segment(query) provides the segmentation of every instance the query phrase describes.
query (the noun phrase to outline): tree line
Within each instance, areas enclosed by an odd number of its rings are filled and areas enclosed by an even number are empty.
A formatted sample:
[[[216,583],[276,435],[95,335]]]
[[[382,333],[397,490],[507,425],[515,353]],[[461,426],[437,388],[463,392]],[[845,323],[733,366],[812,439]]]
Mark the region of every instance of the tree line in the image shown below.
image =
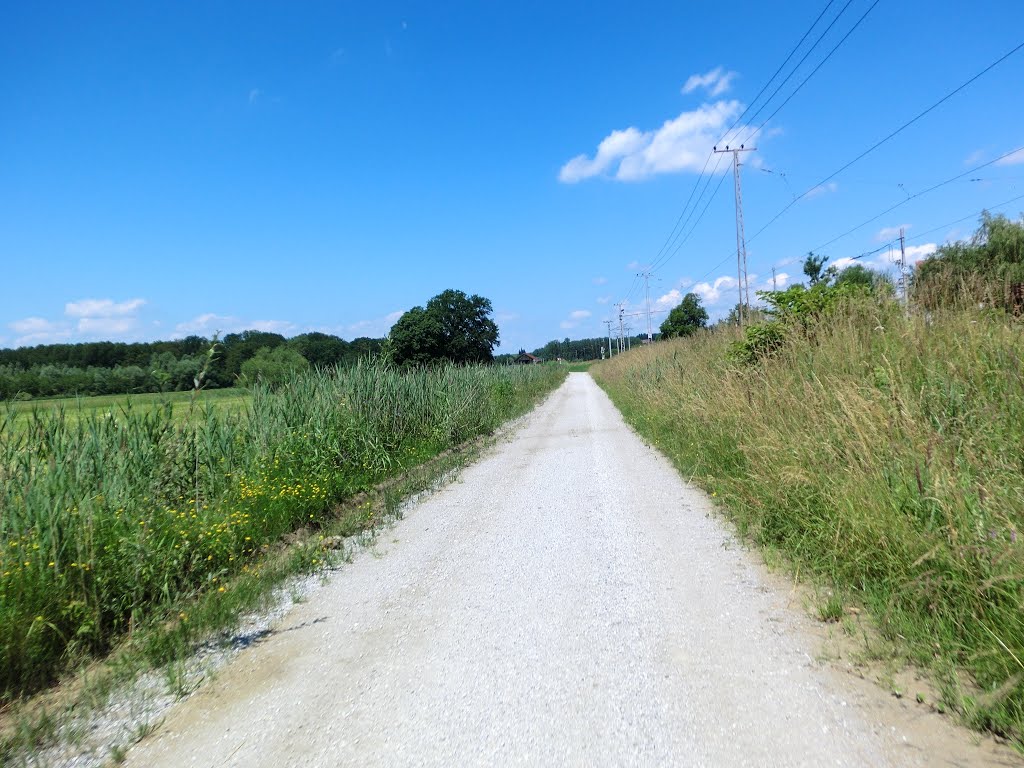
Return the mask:
[[[179,340],[132,343],[112,342],[88,342],[76,344],[53,344],[0,350],[0,399],[139,393],[188,390],[194,388],[199,371],[205,371],[201,385],[212,388],[229,387],[259,378],[278,379],[292,369],[309,366],[322,368],[350,365],[359,359],[380,354],[385,339],[362,337],[347,341],[335,335],[313,332],[287,338],[280,334],[248,329],[216,340],[194,335]]]

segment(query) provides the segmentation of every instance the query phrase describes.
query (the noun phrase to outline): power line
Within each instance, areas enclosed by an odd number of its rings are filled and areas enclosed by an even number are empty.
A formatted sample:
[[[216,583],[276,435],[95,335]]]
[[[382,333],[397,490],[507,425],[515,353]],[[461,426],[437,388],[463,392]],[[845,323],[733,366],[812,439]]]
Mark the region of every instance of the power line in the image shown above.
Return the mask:
[[[874,144],[850,161],[808,189],[788,204],[773,217],[750,238],[748,242],[753,241],[783,215],[814,190],[819,188],[899,134],[994,68],[1011,56],[1024,48],[1024,41],[969,79],[879,141]]]
[[[745,141],[749,141],[755,136],[775,117],[832,56],[859,26],[881,0],[875,0],[872,4],[831,50],[815,67],[808,75],[771,115],[763,121],[761,125],[750,134]],[[849,1],[836,18],[836,21],[849,5]],[[827,34],[828,30],[822,35]]]
[[[1024,199],[1024,195],[1020,195],[992,206],[988,206],[976,212],[926,231],[918,234],[907,240],[917,240],[935,232],[945,228],[979,216],[988,211],[1000,208],[1022,199]]]
[[[675,248],[670,255],[665,255],[678,239],[696,210],[710,182],[706,182],[699,196],[694,202],[694,195],[698,189],[714,153],[712,151],[708,156],[670,233],[652,261],[652,269],[664,264],[678,252],[679,247]],[[758,100],[797,52],[825,14],[836,0],[829,0],[825,6],[771,77],[767,80],[755,97],[725,132],[718,144],[724,144],[730,133],[735,129]],[[785,84],[806,58],[806,54],[801,61],[779,87]],[[807,53],[812,51],[832,26],[830,25]],[[778,87],[760,108],[767,105],[778,91]],[[703,216],[703,212],[691,228],[690,235]],[[716,173],[721,162],[721,157],[712,172],[712,176]],[[693,200],[693,208],[683,222],[690,205]],[[835,18],[839,19],[846,7]],[[688,240],[689,234],[682,241]]]
[[[823,244],[811,250],[816,251],[825,248],[859,229],[917,198],[965,177],[983,168],[994,164],[1024,149],[1024,147],[1020,147],[996,158],[914,194],[901,201]]]
[[[853,0],[848,1],[820,35],[810,48],[796,65],[776,88],[770,96],[751,118],[751,123],[771,101],[794,75],[827,35],[853,2]],[[806,82],[835,51],[838,45],[828,55],[800,85],[796,90],[798,91]],[[756,130],[747,137],[745,141],[750,141],[757,134]],[[795,90],[782,106],[789,101],[796,92]],[[839,44],[840,45],[847,39],[844,37]],[[848,38],[850,33],[846,33]],[[876,0],[876,5],[879,0]],[[777,114],[778,110],[773,115]],[[855,29],[857,25],[852,28]]]

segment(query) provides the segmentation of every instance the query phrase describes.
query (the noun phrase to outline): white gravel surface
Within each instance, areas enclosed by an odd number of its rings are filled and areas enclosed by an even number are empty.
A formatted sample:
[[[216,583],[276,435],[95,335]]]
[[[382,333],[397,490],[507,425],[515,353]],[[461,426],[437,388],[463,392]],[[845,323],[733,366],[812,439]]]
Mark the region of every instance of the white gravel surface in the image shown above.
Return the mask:
[[[638,440],[588,374],[576,374],[529,417],[511,439],[463,473],[460,480],[407,511],[404,519],[283,619],[272,634],[236,658],[216,679],[171,711],[163,728],[129,752],[129,766],[555,765],[862,766],[928,764],[930,759],[889,726],[853,704],[833,675],[814,661],[814,643],[801,627],[808,619],[713,515],[707,496],[685,484],[666,460]]]

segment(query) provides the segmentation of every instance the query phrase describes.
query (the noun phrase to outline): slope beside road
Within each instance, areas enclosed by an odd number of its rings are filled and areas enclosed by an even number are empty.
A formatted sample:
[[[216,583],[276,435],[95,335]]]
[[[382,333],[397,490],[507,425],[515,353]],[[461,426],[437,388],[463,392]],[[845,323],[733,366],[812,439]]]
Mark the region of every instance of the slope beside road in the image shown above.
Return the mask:
[[[886,702],[884,695],[816,663],[817,642],[797,601],[739,545],[714,515],[707,497],[681,480],[669,463],[638,440],[588,374],[573,374],[511,437],[446,488],[406,511],[404,518],[287,617],[272,635],[242,654],[211,682],[174,709],[158,732],[129,751],[128,766],[550,765],[841,766],[1012,764],[968,742],[960,730],[933,716],[924,724]]]

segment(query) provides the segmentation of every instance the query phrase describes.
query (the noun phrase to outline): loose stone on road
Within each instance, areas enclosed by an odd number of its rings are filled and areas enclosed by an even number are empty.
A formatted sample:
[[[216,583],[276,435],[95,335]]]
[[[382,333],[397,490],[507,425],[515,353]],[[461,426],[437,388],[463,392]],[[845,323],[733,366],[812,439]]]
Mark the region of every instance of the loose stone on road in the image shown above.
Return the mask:
[[[641,443],[588,374],[571,374],[567,382],[522,423],[513,435],[447,487],[406,511],[405,518],[289,615],[272,635],[237,658],[211,682],[175,708],[157,733],[130,751],[131,766],[549,765],[838,766],[956,764],[951,754],[937,754],[856,701],[839,676],[815,661],[817,649],[800,606],[727,531],[704,494],[688,486],[665,459]]]

